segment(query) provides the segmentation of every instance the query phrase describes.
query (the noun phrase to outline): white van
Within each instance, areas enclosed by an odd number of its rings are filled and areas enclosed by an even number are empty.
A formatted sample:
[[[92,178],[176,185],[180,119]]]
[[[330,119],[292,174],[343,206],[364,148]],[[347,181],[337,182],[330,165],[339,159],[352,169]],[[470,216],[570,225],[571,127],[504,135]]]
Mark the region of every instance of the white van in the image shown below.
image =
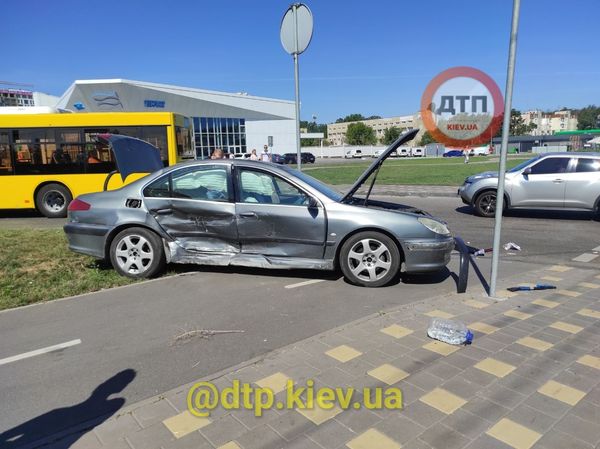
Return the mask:
[[[344,155],[344,158],[361,158],[362,156],[362,151],[359,149],[350,149],[346,151]]]
[[[425,154],[424,149],[423,147],[413,147],[411,151],[411,156],[414,157],[424,157]]]
[[[411,151],[410,147],[401,147],[397,149],[397,156],[400,157],[410,157],[411,155]]]

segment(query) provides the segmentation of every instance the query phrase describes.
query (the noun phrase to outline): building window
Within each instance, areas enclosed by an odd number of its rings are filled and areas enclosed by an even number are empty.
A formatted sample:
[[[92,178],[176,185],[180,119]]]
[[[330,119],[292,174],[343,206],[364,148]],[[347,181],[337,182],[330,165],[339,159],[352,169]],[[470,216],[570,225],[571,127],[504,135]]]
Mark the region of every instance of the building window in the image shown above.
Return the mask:
[[[196,158],[208,158],[216,148],[220,148],[227,153],[237,154],[240,153],[246,153],[246,144],[245,119],[241,118],[194,117],[194,126],[196,153]]]

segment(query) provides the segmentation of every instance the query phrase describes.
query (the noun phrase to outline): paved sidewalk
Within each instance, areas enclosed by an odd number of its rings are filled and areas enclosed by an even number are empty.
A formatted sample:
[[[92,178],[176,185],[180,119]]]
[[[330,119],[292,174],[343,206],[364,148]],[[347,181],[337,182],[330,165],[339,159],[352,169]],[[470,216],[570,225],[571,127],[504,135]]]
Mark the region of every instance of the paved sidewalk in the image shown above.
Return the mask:
[[[409,196],[432,197],[457,197],[458,186],[442,186],[420,185],[382,185],[376,184],[373,188],[372,195],[376,196],[380,195],[387,196]],[[338,191],[345,192],[352,186],[348,185],[334,185],[333,188]]]
[[[260,419],[247,410],[227,411],[217,407],[208,418],[196,418],[187,411],[186,398],[190,384],[124,409],[115,416],[82,435],[71,448],[103,448],[164,449],[179,448],[218,449],[288,448],[413,449],[504,448],[589,449],[600,447],[600,277],[596,271],[562,266],[548,266],[509,280],[517,284],[543,282],[557,284],[558,290],[512,293],[502,290],[503,300],[494,301],[486,297],[479,286],[463,296],[454,294],[421,301],[357,321],[274,352],[261,359],[209,378],[220,388],[229,387],[234,379],[281,391],[285,380],[290,379],[302,387],[312,378],[317,386],[342,387],[399,387],[403,392],[404,406],[402,410],[333,409],[329,410],[267,410]],[[467,323],[476,335],[471,346],[452,346],[429,339],[426,330],[430,317],[450,317]],[[54,447],[66,447],[59,441]]]

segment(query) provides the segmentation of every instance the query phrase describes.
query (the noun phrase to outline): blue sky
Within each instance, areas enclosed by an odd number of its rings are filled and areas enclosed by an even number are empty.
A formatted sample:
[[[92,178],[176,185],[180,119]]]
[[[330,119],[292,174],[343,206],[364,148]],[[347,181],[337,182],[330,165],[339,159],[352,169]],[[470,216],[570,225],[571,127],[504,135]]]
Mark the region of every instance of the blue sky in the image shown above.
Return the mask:
[[[0,80],[33,84],[36,90],[60,96],[75,79],[121,78],[233,92],[243,91],[253,95],[290,99],[294,97],[293,60],[283,49],[279,40],[279,24],[290,2],[277,0],[231,1],[183,0],[178,1],[102,0],[4,0],[0,7],[3,22],[0,33],[4,57],[0,65]],[[428,82],[438,73],[450,67],[464,65],[476,67],[492,76],[504,92],[512,0],[357,1],[306,0],[314,15],[315,27],[312,44],[300,58],[302,120],[317,114],[318,122],[329,122],[351,113],[388,116],[414,113],[419,107],[421,96]],[[518,109],[576,107],[600,102],[600,62],[595,21],[600,15],[600,2],[596,0],[522,0],[514,104]]]

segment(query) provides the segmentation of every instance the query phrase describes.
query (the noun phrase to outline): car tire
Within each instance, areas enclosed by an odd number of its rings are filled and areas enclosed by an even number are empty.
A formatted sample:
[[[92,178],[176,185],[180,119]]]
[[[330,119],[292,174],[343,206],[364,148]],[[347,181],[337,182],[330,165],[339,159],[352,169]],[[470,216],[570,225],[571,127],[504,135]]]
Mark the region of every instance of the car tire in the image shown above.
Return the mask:
[[[114,238],[111,243],[109,253],[112,266],[120,275],[136,279],[153,277],[163,269],[165,264],[164,250],[161,239],[157,234],[147,229],[139,227],[132,227],[119,232]]]
[[[488,190],[483,192],[477,196],[473,206],[474,206],[475,214],[482,217],[491,218],[495,217],[496,204],[496,200],[497,192],[492,190]],[[504,209],[506,206],[504,204]]]
[[[52,183],[44,186],[38,190],[35,200],[35,205],[38,211],[43,215],[49,218],[62,218],[67,216],[68,205],[72,200],[72,194],[65,186],[56,183]]]
[[[339,265],[346,279],[353,284],[366,287],[380,287],[389,284],[397,275],[400,267],[401,257],[397,244],[387,235],[373,231],[364,231],[351,236],[342,246],[339,255]]]

